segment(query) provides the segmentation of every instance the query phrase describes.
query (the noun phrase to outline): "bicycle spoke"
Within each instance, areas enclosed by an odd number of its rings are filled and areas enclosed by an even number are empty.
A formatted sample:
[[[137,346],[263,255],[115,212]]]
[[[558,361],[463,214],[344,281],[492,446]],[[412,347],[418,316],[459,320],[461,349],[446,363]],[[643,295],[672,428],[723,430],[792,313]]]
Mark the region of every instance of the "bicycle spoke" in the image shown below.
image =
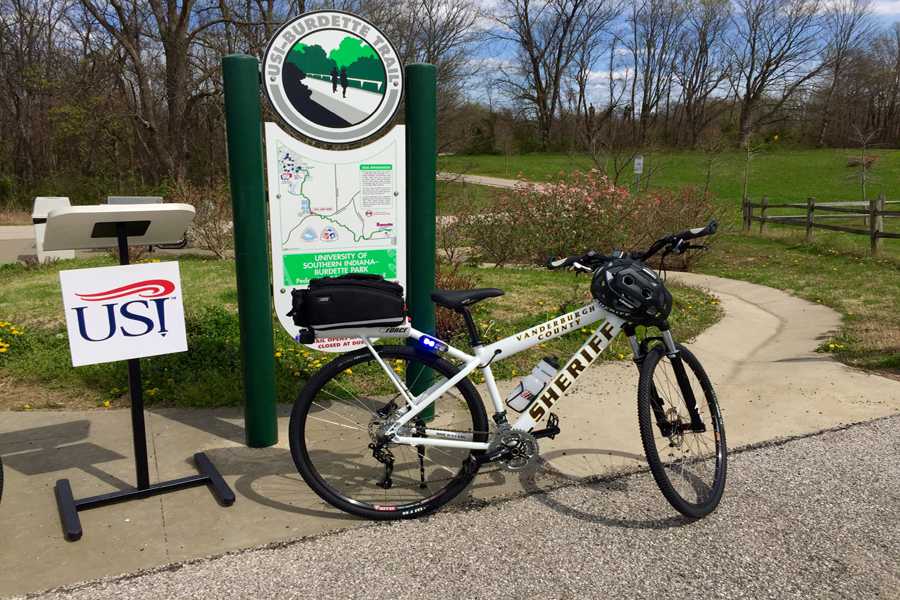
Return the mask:
[[[337,372],[318,389],[316,397],[310,401],[310,409],[320,414],[308,413],[305,441],[310,466],[338,497],[350,499],[364,506],[379,506],[382,511],[389,507],[410,506],[436,497],[462,474],[471,453],[470,449],[424,445],[422,454],[416,444],[399,444],[380,439],[376,433],[389,426],[394,414],[379,409],[393,404],[402,411],[405,404],[381,364],[370,354]],[[474,427],[471,405],[457,386],[451,388],[431,402],[436,417],[428,424],[417,417],[403,426],[400,436],[417,438],[421,427],[430,428],[451,433],[462,434],[474,440],[487,438],[487,431]],[[407,389],[417,389],[427,382],[430,389],[451,377],[400,351],[398,356],[383,356],[384,365],[402,380],[414,367],[419,369],[409,380]],[[375,390],[391,390],[382,397]],[[426,437],[440,438],[439,434]]]
[[[686,368],[687,380],[696,402],[695,414],[706,429],[702,431],[692,430],[695,422],[688,407],[684,389],[675,376],[674,369],[668,356],[664,354],[655,360],[651,377],[653,388],[647,387],[649,393],[656,389],[666,421],[660,427],[651,411],[652,429],[644,440],[650,440],[655,447],[660,475],[666,480],[677,500],[696,506],[704,505],[723,480],[719,479],[720,459],[715,417],[713,413],[713,406],[695,370],[693,357],[689,361],[686,355],[681,356]],[[680,507],[663,487],[664,492],[676,508]],[[649,405],[642,410],[651,410]]]

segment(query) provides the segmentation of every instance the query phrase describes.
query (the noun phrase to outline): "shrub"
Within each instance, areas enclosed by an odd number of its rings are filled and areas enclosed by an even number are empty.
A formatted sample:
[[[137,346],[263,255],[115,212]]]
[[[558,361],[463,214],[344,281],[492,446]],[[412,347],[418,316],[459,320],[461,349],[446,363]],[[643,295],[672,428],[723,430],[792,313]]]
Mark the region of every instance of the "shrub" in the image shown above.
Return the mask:
[[[462,290],[475,288],[477,282],[474,277],[464,274],[460,272],[460,263],[450,263],[438,261],[436,267],[435,288],[445,290]],[[438,337],[445,340],[449,340],[465,331],[464,319],[455,311],[436,305],[436,332]]]
[[[695,188],[684,188],[678,191],[666,190],[654,190],[647,192],[641,197],[640,202],[643,207],[640,212],[642,221],[636,224],[645,235],[645,240],[639,244],[644,246],[661,237],[690,228],[703,226],[716,216],[716,211],[708,195],[702,193]],[[688,252],[676,257],[669,256],[666,261],[667,266],[689,270],[700,254],[696,252]],[[715,242],[715,235],[696,242],[707,245]]]
[[[615,248],[630,250],[644,248],[654,240],[668,233],[705,224],[714,211],[708,198],[692,189],[686,189],[679,192],[653,191],[632,196],[627,189],[614,185],[597,171],[571,173],[556,182],[545,184],[522,184],[502,196],[490,211],[461,217],[460,224],[478,256],[499,266],[511,262],[544,264],[549,257],[581,254],[589,250],[607,253]]]
[[[187,203],[194,206],[196,213],[190,232],[190,236],[198,246],[210,251],[218,258],[225,258],[226,251],[232,246],[232,208],[229,189],[224,180],[216,180],[207,185],[199,186],[186,182],[176,183],[168,196],[175,202]]]

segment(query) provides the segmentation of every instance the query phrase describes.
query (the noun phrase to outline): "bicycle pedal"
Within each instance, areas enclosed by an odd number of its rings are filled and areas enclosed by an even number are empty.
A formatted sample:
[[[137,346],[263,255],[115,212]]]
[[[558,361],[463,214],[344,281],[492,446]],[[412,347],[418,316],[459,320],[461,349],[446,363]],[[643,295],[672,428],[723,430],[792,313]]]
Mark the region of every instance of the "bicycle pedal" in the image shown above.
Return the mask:
[[[544,429],[532,432],[532,436],[537,439],[546,438],[554,439],[561,431],[558,425],[559,422],[558,415],[551,413],[548,418],[547,427]]]

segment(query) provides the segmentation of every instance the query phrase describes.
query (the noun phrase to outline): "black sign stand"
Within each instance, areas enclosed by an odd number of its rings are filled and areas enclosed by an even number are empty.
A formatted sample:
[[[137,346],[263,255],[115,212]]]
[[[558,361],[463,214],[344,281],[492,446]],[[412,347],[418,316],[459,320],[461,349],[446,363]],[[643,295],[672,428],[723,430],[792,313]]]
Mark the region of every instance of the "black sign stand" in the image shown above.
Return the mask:
[[[58,480],[55,486],[55,493],[65,538],[70,541],[78,541],[82,536],[82,529],[78,512],[125,501],[139,499],[201,485],[209,485],[211,491],[222,506],[231,506],[235,500],[235,495],[207,456],[203,452],[194,454],[194,461],[199,474],[154,484],[149,484],[149,474],[140,364],[139,359],[128,359],[128,373],[137,487],[81,499],[75,499],[68,479]],[[117,237],[120,265],[129,265],[128,240],[128,235],[143,235],[149,225],[149,221],[121,222],[95,224],[92,237]]]

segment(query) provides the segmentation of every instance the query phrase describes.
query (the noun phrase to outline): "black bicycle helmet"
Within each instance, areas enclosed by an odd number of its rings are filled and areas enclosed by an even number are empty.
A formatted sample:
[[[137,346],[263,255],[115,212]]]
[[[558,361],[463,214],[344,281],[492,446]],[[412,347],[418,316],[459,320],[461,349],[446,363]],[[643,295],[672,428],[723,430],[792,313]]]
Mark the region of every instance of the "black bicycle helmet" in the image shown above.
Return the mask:
[[[639,260],[628,258],[616,258],[599,268],[594,274],[591,286],[592,295],[611,312],[636,325],[646,325],[657,324],[665,320],[671,312],[672,304],[672,296],[654,271]]]

